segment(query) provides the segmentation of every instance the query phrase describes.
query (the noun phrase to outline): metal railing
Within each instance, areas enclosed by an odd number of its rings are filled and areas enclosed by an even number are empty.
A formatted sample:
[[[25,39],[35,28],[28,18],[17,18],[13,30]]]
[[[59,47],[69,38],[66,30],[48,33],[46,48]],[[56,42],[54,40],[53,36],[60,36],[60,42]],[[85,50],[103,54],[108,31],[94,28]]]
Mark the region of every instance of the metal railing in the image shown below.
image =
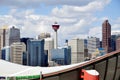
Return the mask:
[[[56,72],[55,72],[48,74],[44,74],[43,76],[43,80],[82,80],[82,78],[80,78],[81,72],[82,69],[91,70],[89,69],[94,69],[99,72],[100,76],[100,78],[99,76],[100,80],[120,80],[120,50],[115,51],[110,53],[105,54],[105,55],[89,61],[83,64],[75,66],[71,68],[66,69]]]

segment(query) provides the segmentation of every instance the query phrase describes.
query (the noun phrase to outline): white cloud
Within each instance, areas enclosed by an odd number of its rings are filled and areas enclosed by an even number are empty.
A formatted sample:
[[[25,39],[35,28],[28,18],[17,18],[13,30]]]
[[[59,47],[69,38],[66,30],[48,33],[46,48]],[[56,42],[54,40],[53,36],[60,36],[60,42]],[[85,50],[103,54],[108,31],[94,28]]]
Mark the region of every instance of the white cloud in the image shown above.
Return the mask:
[[[86,5],[82,6],[75,6],[65,5],[61,7],[62,8],[57,7],[52,10],[52,14],[59,17],[79,17],[77,16],[81,17],[85,17],[86,15],[86,17],[91,15],[93,11],[94,12],[99,11],[103,9],[110,1],[111,0],[97,0],[92,2],[91,2]]]
[[[116,32],[120,31],[120,17],[119,17],[115,20],[114,21],[115,24],[111,25],[113,31],[111,32]]]
[[[101,37],[102,33],[102,27],[101,26],[98,26],[94,27],[90,29],[89,30],[88,36],[89,35],[91,37],[96,37],[101,38],[102,36]]]
[[[9,0],[1,0],[0,3],[1,6],[8,6],[14,8],[27,8],[32,7],[30,8],[36,7],[36,8],[40,6],[42,4],[51,6],[50,5],[52,6],[55,5],[71,5],[75,6],[73,5],[81,6],[86,5],[91,2],[96,1],[96,0],[53,0],[47,1],[49,0],[13,0],[7,1]],[[98,1],[100,0],[97,0]]]
[[[4,15],[0,16],[0,22],[1,26],[5,25],[14,25],[18,26],[21,30],[21,35],[24,36],[32,37],[36,37],[36,35],[38,35],[42,32],[49,32],[53,34],[54,30],[53,32],[51,25],[56,21],[60,24],[60,28],[58,31],[59,36],[59,40],[60,42],[63,41],[63,43],[65,39],[70,39],[76,37],[86,37],[89,35],[93,36],[98,33],[101,33],[100,31],[100,27],[93,27],[96,25],[92,25],[98,23],[98,19],[93,15],[94,12],[102,10],[109,2],[110,0],[90,0],[58,0],[54,0],[47,2],[47,0],[30,0],[32,1],[26,0],[23,4],[23,0],[13,0],[9,3],[5,0],[1,3],[7,4],[5,5],[9,4],[11,6],[21,7],[26,6],[25,4],[27,3],[29,7],[32,3],[34,7],[35,6],[39,6],[40,2],[43,2],[48,5],[55,5],[59,4],[64,6],[60,7],[62,8],[58,7],[54,8],[51,12],[51,14],[47,15],[39,15],[35,13],[35,9],[24,10],[12,9],[11,10],[8,15]],[[12,3],[12,1],[14,1],[13,5],[11,5]],[[50,3],[53,1],[54,1],[54,3]],[[19,1],[19,5],[16,5],[18,4]],[[16,4],[14,3],[18,3]],[[101,26],[100,24],[99,26]],[[102,34],[98,34],[100,35]],[[98,36],[97,34],[96,36]],[[81,2],[83,3],[80,3]]]

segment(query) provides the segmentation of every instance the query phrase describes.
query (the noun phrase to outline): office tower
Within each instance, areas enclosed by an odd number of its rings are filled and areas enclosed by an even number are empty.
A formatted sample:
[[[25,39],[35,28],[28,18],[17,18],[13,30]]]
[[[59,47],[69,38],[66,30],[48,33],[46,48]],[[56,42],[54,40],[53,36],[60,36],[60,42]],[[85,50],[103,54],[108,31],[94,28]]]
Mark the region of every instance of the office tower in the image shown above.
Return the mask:
[[[51,54],[52,62],[53,60],[56,64],[61,65],[67,65],[71,64],[71,48],[68,46],[64,46],[66,47],[63,47],[55,49],[52,50]]]
[[[26,45],[24,43],[20,42],[14,42],[16,43],[12,43],[10,47],[10,61],[14,63],[21,64],[23,64],[23,53],[26,52]]]
[[[15,42],[20,42],[20,29],[16,28],[14,26],[8,30],[6,37],[6,46],[8,46]]]
[[[116,44],[117,46],[116,41],[120,36],[120,34],[112,34],[111,37],[111,45],[112,51],[115,51],[116,49]]]
[[[48,51],[48,61],[51,61],[51,50],[54,49],[54,39],[52,38],[45,38],[44,41],[45,39],[44,49]]]
[[[25,38],[20,38],[20,42],[23,42],[26,46],[26,51],[27,49],[27,42],[29,39],[33,39],[34,38],[23,37]]]
[[[43,39],[41,40],[28,40],[27,45],[27,52],[28,50],[27,57],[27,62],[28,60],[27,64],[30,66],[47,66],[48,65],[47,56],[44,51],[44,40]]]
[[[108,21],[109,20],[105,20],[102,25],[102,47],[105,49],[106,53],[112,52],[111,51],[111,26]]]
[[[99,48],[100,48],[100,42],[99,38],[93,37],[91,37],[87,39],[88,44],[87,42],[88,53],[89,55],[93,53],[93,51],[94,53],[96,49]]]
[[[5,45],[6,38],[6,34],[8,29],[0,29],[0,49],[4,47]]]
[[[44,44],[44,49],[48,51],[48,61],[51,61],[51,50],[54,49],[54,39],[52,38],[51,37],[50,33],[40,33],[42,34],[38,35],[38,39],[44,39],[45,43]]]
[[[50,38],[51,37],[50,33],[40,33],[42,34],[38,35],[38,39]]]
[[[5,48],[6,42],[5,44],[6,40],[6,36],[8,28],[6,27],[2,27],[0,30],[0,59],[1,57],[1,50],[4,46]]]
[[[116,41],[116,50],[119,50],[120,48],[120,36]]]
[[[68,41],[68,46],[72,47],[71,48],[71,63],[73,64],[74,63],[78,63],[84,61],[85,57],[86,52],[87,54],[87,50],[86,41],[83,39],[73,39]]]
[[[5,46],[7,47],[3,47],[1,50],[1,59],[8,61],[10,61],[10,46]]]
[[[23,63],[21,64],[26,65],[27,65],[27,51],[25,53],[24,51],[22,57],[22,61]]]
[[[100,48],[102,48],[102,41],[100,41]]]
[[[54,44],[54,48],[57,49],[58,45],[58,39],[57,30],[59,29],[60,25],[56,24],[58,23],[56,21],[55,24],[52,25],[53,30],[55,31],[55,35]]]

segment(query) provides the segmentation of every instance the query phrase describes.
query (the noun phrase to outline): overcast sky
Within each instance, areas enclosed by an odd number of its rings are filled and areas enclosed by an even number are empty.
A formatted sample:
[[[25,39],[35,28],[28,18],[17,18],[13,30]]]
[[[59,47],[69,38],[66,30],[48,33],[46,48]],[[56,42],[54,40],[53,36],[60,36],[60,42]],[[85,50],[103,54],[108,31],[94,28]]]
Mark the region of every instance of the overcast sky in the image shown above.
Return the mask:
[[[108,19],[110,24],[111,24],[112,30],[112,32],[119,31],[120,31],[120,1],[118,0],[0,0],[0,27],[5,26],[10,26],[8,27],[14,26],[18,27],[21,31],[21,37],[34,37],[34,38],[38,35],[43,32],[48,32],[52,34],[53,37],[53,32],[51,25],[56,21],[60,24],[60,28],[58,31],[59,39],[59,43],[62,43],[66,40],[64,39],[80,38],[87,38],[87,36],[90,36],[97,37],[101,38],[101,26],[104,20]]]

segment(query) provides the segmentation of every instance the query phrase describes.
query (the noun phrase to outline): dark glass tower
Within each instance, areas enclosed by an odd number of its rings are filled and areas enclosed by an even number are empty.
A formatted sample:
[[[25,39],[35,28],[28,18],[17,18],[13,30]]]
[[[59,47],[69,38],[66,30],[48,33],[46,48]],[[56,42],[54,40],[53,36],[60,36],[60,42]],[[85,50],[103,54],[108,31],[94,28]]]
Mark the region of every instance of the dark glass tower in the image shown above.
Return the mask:
[[[112,48],[111,50],[111,26],[108,21],[109,20],[105,20],[102,25],[102,48],[104,48],[106,52],[107,53],[111,52]]]

